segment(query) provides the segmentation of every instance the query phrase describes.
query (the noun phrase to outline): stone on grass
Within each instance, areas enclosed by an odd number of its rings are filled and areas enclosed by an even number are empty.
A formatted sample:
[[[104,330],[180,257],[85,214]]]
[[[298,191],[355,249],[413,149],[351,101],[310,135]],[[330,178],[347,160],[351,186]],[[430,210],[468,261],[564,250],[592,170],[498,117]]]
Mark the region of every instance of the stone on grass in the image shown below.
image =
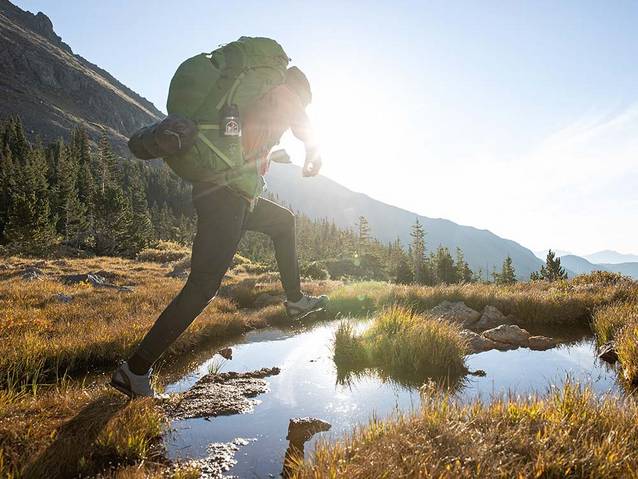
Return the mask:
[[[106,288],[115,289],[121,292],[134,292],[133,288],[129,286],[121,286],[113,284],[107,280],[107,276],[115,278],[115,274],[103,271],[99,271],[94,273],[87,273],[63,275],[60,279],[64,283],[68,285],[80,284],[85,283],[90,284],[96,288]]]
[[[22,275],[22,279],[26,281],[29,281],[40,280],[43,273],[39,268],[31,266],[24,268]]]
[[[527,330],[523,329],[516,325],[501,325],[483,332],[483,336],[496,342],[510,345],[528,347],[530,334]]]
[[[58,293],[53,297],[59,301],[63,303],[69,303],[74,300],[73,296],[67,295],[63,293]]]
[[[474,329],[481,330],[486,330],[491,329],[503,324],[508,324],[509,322],[508,318],[499,311],[495,306],[487,305],[484,309],[482,314],[479,320],[473,327]]]
[[[481,315],[480,313],[467,306],[461,301],[454,302],[444,301],[430,310],[429,314],[437,318],[460,324],[464,328],[470,327],[478,321]]]
[[[559,341],[553,338],[548,337],[539,335],[537,336],[529,336],[529,348],[533,350],[537,350],[541,351],[549,349],[556,347],[559,343]]]

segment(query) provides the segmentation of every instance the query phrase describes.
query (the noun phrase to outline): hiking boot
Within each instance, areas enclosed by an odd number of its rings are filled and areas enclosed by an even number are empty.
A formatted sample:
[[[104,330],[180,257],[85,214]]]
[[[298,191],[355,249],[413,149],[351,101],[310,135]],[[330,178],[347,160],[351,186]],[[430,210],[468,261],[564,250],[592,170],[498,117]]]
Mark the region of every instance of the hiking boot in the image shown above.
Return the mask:
[[[145,375],[138,375],[131,372],[127,362],[123,362],[113,374],[110,383],[114,388],[132,398],[141,397],[158,397],[152,388],[150,379],[152,370],[149,370]]]
[[[323,310],[327,307],[329,300],[328,296],[324,295],[318,296],[313,296],[304,294],[300,300],[296,302],[288,301],[285,302],[286,310],[289,317],[293,319],[301,319],[312,313]]]

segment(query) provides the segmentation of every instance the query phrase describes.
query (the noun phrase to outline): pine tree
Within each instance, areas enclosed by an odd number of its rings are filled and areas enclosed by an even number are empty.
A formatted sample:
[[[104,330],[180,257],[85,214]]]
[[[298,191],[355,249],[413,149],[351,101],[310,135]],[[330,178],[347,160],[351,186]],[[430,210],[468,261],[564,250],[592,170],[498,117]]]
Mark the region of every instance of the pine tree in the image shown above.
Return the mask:
[[[457,282],[457,273],[452,256],[446,247],[439,246],[436,253],[436,275],[438,283],[453,284]]]
[[[567,274],[565,270],[561,265],[560,257],[556,257],[555,253],[550,249],[548,252],[546,259],[546,264],[541,267],[540,273],[540,277],[551,282],[563,279],[567,279]]]
[[[95,210],[95,252],[100,255],[131,255],[131,246],[129,238],[129,234],[132,224],[132,216],[131,205],[121,189],[115,186],[106,186],[104,193],[98,192]]]
[[[508,255],[503,263],[502,268],[500,273],[495,273],[494,279],[497,284],[512,284],[516,282],[516,277],[515,270],[513,264],[512,258]]]
[[[4,231],[5,240],[10,244],[13,249],[34,254],[41,254],[49,251],[56,238],[54,226],[50,216],[49,194],[47,180],[46,162],[41,149],[28,151],[28,158],[25,164],[18,167],[14,167],[16,180],[14,189],[8,205],[7,214],[7,220]]]
[[[468,264],[465,260],[463,252],[461,248],[457,246],[456,253],[456,276],[457,282],[463,282],[468,283],[473,281],[474,275]]]
[[[127,250],[129,255],[134,255],[149,245],[153,234],[153,230],[144,189],[140,179],[135,170],[133,170],[133,174],[128,177],[130,203],[132,219],[131,224],[126,240],[125,250]]]
[[[412,260],[414,275],[414,279],[417,284],[424,284],[425,280],[425,234],[426,234],[423,227],[417,218],[410,234],[412,239],[411,246],[410,244],[412,255]]]
[[[4,232],[8,219],[8,213],[11,200],[16,190],[15,175],[16,171],[11,150],[6,143],[0,151],[0,238],[4,238]]]
[[[359,252],[361,255],[366,253],[368,248],[371,236],[370,233],[370,229],[368,221],[364,216],[360,216],[357,223],[358,229],[358,244]]]
[[[396,268],[395,277],[395,283],[400,284],[411,284],[414,280],[414,275],[412,270],[407,260],[402,258],[399,262]]]

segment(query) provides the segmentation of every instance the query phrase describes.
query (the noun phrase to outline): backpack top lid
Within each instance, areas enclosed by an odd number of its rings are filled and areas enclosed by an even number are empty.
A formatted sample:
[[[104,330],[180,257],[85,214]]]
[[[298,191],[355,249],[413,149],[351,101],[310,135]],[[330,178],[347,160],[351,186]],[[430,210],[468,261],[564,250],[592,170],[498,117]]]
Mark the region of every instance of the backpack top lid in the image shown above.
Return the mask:
[[[305,108],[312,102],[312,93],[309,81],[304,73],[297,67],[293,66],[287,70],[285,83],[299,96]]]
[[[208,54],[202,53],[186,60],[179,66],[170,84],[167,105],[168,114],[174,113],[196,120],[212,121],[218,117],[218,112],[225,103],[235,103],[242,109],[271,88],[284,82],[289,59],[282,47],[275,40],[261,37],[241,37],[240,39],[225,45]]]

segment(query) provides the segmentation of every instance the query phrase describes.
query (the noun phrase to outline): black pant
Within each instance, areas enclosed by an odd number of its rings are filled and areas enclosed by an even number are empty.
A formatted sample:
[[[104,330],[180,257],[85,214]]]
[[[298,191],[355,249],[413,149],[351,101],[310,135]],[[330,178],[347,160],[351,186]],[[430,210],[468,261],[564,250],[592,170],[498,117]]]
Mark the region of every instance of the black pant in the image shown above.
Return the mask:
[[[163,312],[141,342],[129,363],[132,369],[148,369],[181,334],[204,309],[216,293],[227,270],[231,264],[239,242],[244,231],[249,230],[265,233],[272,239],[283,286],[288,298],[296,302],[301,296],[295,237],[295,218],[291,211],[263,198],[258,199],[252,212],[247,201],[227,188],[199,182],[193,186],[193,200],[198,217],[197,230],[192,249],[191,271],[185,286]]]

